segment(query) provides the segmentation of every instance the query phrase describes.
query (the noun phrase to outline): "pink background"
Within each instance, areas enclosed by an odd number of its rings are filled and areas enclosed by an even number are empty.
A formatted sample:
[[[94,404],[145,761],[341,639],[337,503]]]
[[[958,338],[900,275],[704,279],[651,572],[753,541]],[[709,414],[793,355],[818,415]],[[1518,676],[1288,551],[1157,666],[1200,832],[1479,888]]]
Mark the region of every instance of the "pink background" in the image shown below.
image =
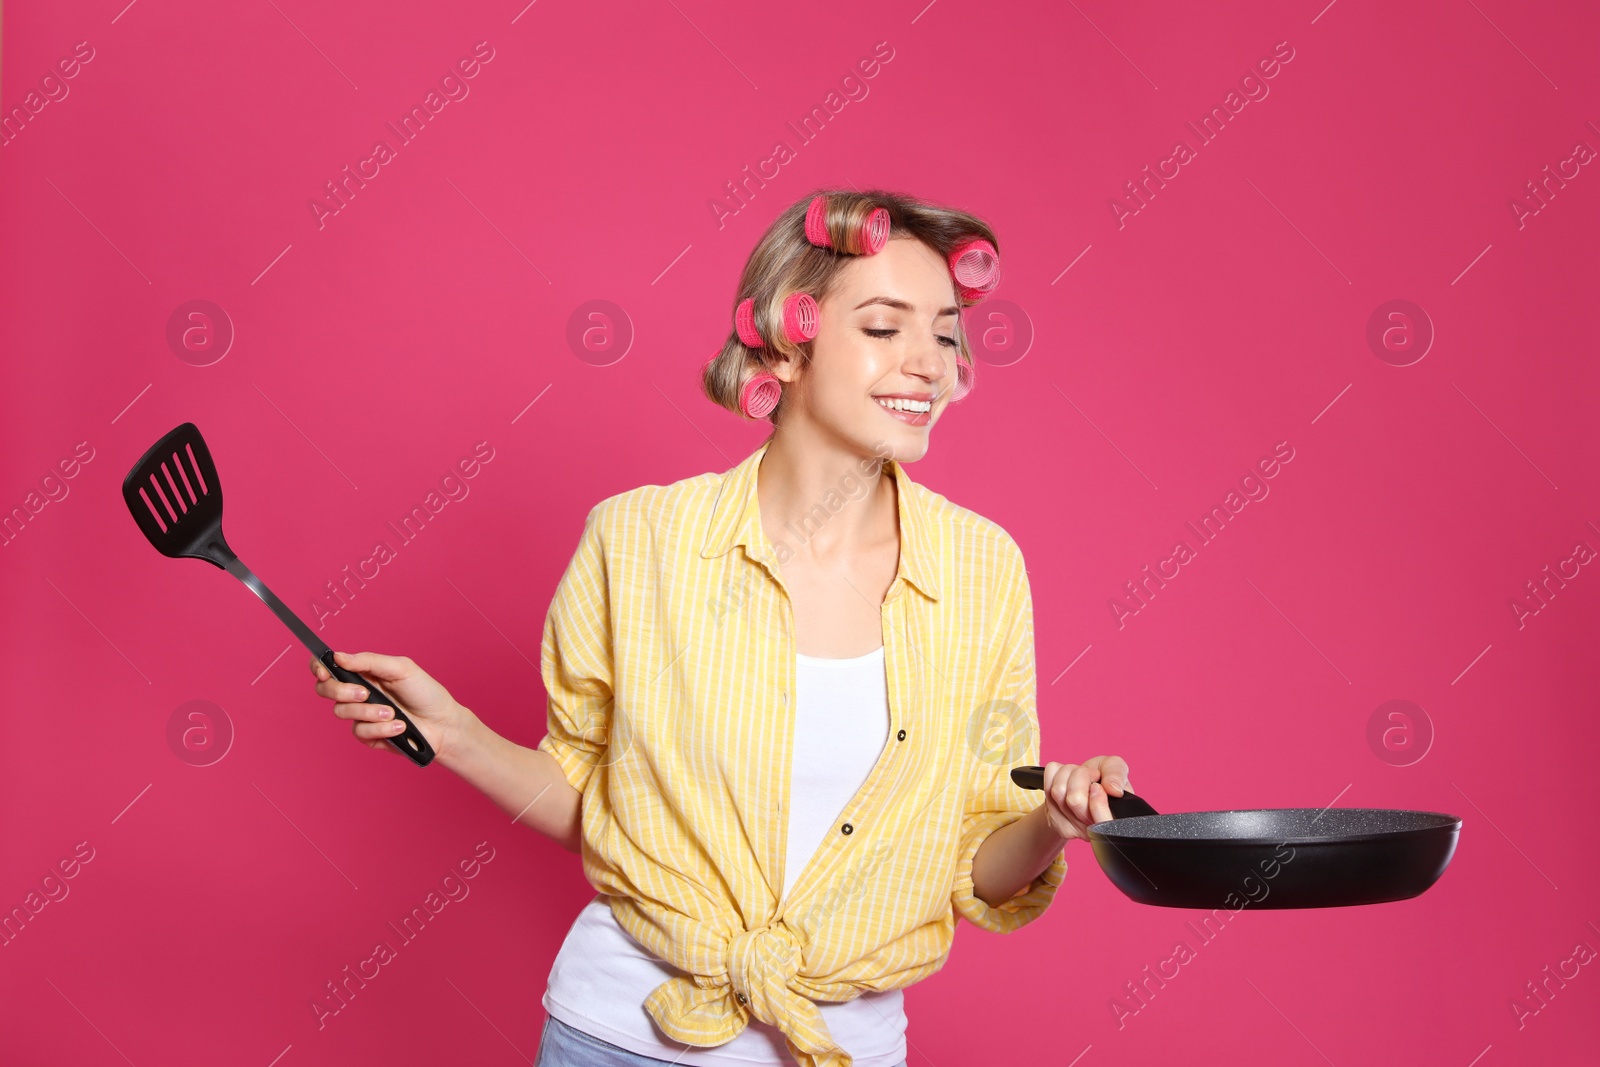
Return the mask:
[[[613,492],[733,466],[765,433],[702,400],[694,375],[729,328],[731,291],[745,256],[777,211],[815,186],[883,186],[980,212],[1000,233],[1010,314],[969,322],[989,337],[976,391],[941,422],[912,477],[1005,526],[1024,548],[1033,581],[1045,759],[1122,753],[1159,809],[1342,805],[1448,810],[1466,820],[1454,864],[1425,896],[1363,909],[1243,912],[1119,1029],[1110,1002],[1189,934],[1190,913],[1131,904],[1075,842],[1067,884],[1042,920],[1005,939],[962,925],[947,968],[908,992],[910,1064],[1393,1064],[1563,1064],[1593,1057],[1600,972],[1586,965],[1520,1026],[1511,1000],[1600,935],[1594,835],[1599,574],[1588,564],[1521,625],[1510,601],[1583,545],[1600,549],[1594,306],[1600,173],[1564,160],[1600,145],[1593,8],[1484,1],[1406,5],[826,3],[786,8],[689,0],[632,4],[7,3],[0,96],[9,115],[82,40],[94,56],[0,147],[0,342],[6,355],[0,509],[59,493],[0,547],[7,730],[0,774],[0,908],[19,908],[81,841],[94,855],[0,952],[0,1056],[9,1064],[512,1063],[535,1056],[548,966],[589,890],[575,857],[511,821],[459,778],[359,747],[311,689],[304,650],[244,587],[204,563],[163,559],[137,533],[118,492],[129,465],[174,424],[197,421],[218,457],[233,548],[300,611],[484,440],[494,459],[323,628],[334,647],[411,655],[505,736],[532,747],[544,733],[539,630],[588,508]],[[1281,440],[1295,451],[1269,488],[1122,626],[1108,605]],[[320,1031],[310,1002],[486,840],[495,858]],[[191,299],[219,305],[236,335],[221,360],[168,345],[168,320]],[[494,55],[409,145],[387,129],[482,41]],[[1436,335],[1420,361],[1367,343],[1368,320],[1391,299],[1418,306]],[[168,721],[193,700],[234,733],[221,761],[192,766],[168,743]],[[1283,41],[1294,54],[1210,144],[1189,129]],[[1420,706],[1434,737],[1424,756],[1368,743],[1368,720],[1390,699]],[[321,227],[308,202],[383,137],[397,154]],[[1197,154],[1121,226],[1109,203],[1182,138]],[[875,49],[891,54],[808,144],[790,128]],[[710,204],[782,139],[794,155],[721,220]],[[568,343],[570,321],[592,299],[621,309],[586,348]],[[1525,187],[1549,166],[1570,176],[1542,205]],[[93,459],[48,481],[81,441]]]

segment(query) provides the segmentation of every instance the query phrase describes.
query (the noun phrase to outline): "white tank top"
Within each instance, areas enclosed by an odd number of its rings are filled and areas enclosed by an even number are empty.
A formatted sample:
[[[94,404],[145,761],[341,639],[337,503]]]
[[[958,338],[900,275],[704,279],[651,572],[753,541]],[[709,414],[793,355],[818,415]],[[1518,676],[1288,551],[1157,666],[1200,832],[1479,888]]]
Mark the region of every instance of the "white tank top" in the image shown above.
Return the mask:
[[[737,1038],[715,1047],[688,1046],[663,1034],[643,1006],[644,997],[679,971],[651,954],[618,925],[604,896],[598,896],[581,911],[555,959],[541,1003],[551,1016],[591,1035],[638,1054],[680,1064],[737,1067],[793,1067],[781,1030],[751,1017]],[[841,659],[797,655],[797,694],[785,870],[785,896],[844,808],[865,781],[887,742],[889,721],[883,647],[863,656]],[[868,991],[847,1002],[816,1002],[834,1040],[852,1055],[856,1067],[897,1067],[906,1057],[903,989]]]

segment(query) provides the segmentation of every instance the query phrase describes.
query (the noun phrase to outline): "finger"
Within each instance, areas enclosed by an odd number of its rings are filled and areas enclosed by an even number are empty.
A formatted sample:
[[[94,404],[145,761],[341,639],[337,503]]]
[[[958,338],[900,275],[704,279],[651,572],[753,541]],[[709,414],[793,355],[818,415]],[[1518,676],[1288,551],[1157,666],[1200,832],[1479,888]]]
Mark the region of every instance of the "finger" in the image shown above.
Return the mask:
[[[376,722],[387,721],[393,718],[393,709],[387,705],[361,702],[340,702],[334,704],[334,714],[340,718]]]
[[[354,683],[344,682],[331,677],[327,680],[317,683],[315,690],[317,694],[331,700],[360,703],[369,700],[370,688],[358,682]]]
[[[1084,762],[1084,766],[1098,770],[1098,779],[1109,795],[1119,796],[1126,787],[1128,768],[1126,761],[1117,756],[1096,756]]]
[[[386,749],[398,755],[402,754],[388,740],[382,737],[369,739],[357,735],[356,739],[365,746],[374,749]]]
[[[323,663],[317,657],[312,656],[309,661],[308,665],[310,670],[317,679],[322,680],[332,677]]]
[[[1058,807],[1065,811],[1065,800],[1066,790],[1071,771],[1076,769],[1076,765],[1053,762],[1046,765],[1045,780],[1044,784],[1047,794]]]
[[[1097,782],[1091,785],[1089,791],[1089,807],[1094,823],[1109,821],[1112,817],[1107,801],[1107,793],[1101,783]]]
[[[358,721],[352,724],[352,733],[359,739],[369,742],[375,741],[384,742],[403,733],[405,728],[405,723],[397,720],[378,723]]]
[[[370,688],[359,682],[345,682],[331,678],[326,681],[318,683],[315,690],[321,695],[332,700],[358,703],[369,700]]]
[[[416,669],[416,665],[409,657],[384,655],[370,652],[348,653],[335,651],[334,655],[336,664],[345,669],[368,676],[379,681],[397,681],[410,676]]]
[[[1117,756],[1097,757],[1100,771],[1100,780],[1109,795],[1118,796],[1125,790],[1128,777],[1128,766],[1125,760]]]
[[[1090,785],[1098,776],[1098,772],[1089,767],[1080,765],[1073,770],[1068,778],[1065,794],[1065,810],[1080,822],[1087,823],[1091,821],[1088,805],[1088,792]]]

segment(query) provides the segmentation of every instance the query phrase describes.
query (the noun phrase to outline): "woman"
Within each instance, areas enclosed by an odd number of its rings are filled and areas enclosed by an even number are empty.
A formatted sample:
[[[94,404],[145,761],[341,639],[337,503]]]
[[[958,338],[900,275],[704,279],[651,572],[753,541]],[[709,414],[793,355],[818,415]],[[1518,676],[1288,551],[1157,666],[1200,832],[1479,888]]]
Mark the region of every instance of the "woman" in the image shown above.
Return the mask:
[[[1011,766],[1039,762],[1030,588],[1018,545],[1000,526],[911,481],[901,466],[926,454],[932,427],[973,378],[959,311],[992,291],[999,267],[993,231],[975,216],[878,191],[814,193],[786,209],[762,238],[743,271],[728,339],[701,371],[705,395],[728,409],[774,424],[769,439],[732,470],[624,492],[594,507],[544,623],[541,671],[549,697],[547,734],[534,750],[502,739],[407,657],[338,653],[340,664],[380,682],[405,706],[444,764],[520,820],[582,855],[584,873],[600,893],[575,922],[551,971],[540,1065],[801,1064],[805,1067],[896,1067],[906,1060],[902,989],[941,968],[959,915],[992,932],[1008,933],[1042,914],[1065,874],[1064,845],[1110,815],[1105,799],[1127,789],[1127,764],[1116,756],[1045,765],[1043,804],[1009,780]],[[317,689],[366,745],[385,749],[398,724],[312,659]]]

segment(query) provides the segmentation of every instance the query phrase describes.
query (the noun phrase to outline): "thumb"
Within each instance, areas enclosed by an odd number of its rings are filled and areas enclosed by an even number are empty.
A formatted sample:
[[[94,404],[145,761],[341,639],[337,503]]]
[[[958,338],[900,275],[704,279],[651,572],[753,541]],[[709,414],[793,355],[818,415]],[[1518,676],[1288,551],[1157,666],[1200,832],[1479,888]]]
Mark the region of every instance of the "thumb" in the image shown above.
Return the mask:
[[[396,681],[409,675],[409,664],[405,657],[384,655],[371,652],[350,653],[335,651],[334,655],[335,663],[341,667],[367,676],[379,681]]]

